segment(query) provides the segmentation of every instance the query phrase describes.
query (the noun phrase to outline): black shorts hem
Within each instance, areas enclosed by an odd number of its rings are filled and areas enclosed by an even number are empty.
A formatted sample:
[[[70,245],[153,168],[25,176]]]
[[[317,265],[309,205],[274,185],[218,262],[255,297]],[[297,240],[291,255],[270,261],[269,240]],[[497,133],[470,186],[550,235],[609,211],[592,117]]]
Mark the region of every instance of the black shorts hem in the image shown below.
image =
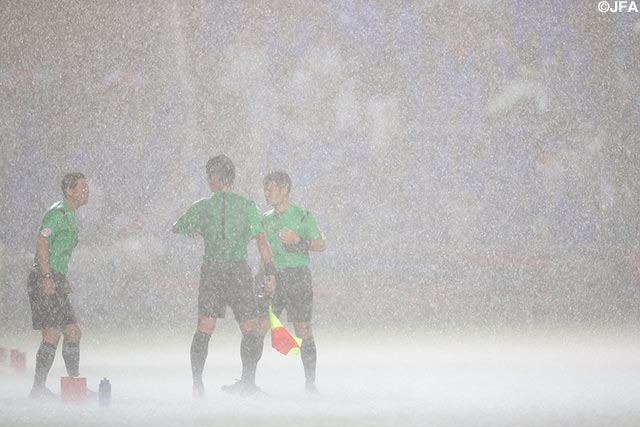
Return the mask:
[[[56,328],[60,329],[68,325],[77,324],[77,319],[72,305],[68,298],[69,288],[68,282],[65,275],[56,271],[52,271],[52,275],[56,288],[54,295],[48,295],[44,293],[42,286],[42,277],[38,269],[32,269],[29,274],[27,286],[28,294],[31,308],[32,320],[32,328],[35,330],[41,330],[49,328]]]
[[[287,314],[287,321],[295,323],[309,322],[312,320],[313,302],[312,275],[308,266],[297,267],[278,270],[276,274],[276,291],[273,299],[272,306],[273,312],[279,317],[282,311],[286,310]]]
[[[202,265],[198,301],[198,310],[199,316],[220,318],[224,318],[227,306],[231,307],[235,318],[240,323],[261,316],[254,287],[251,270],[246,261],[234,262],[218,262],[206,260]]]

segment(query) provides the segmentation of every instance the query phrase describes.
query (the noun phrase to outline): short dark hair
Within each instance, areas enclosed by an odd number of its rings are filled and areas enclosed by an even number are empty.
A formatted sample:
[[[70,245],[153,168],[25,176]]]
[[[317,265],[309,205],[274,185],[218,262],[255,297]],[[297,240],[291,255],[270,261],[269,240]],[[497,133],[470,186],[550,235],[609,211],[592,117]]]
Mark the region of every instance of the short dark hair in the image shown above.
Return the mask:
[[[290,193],[292,185],[291,179],[287,173],[281,170],[271,172],[264,177],[264,184],[270,182],[274,182],[280,187],[286,187],[289,193]]]
[[[227,185],[233,184],[235,177],[235,167],[232,161],[227,156],[223,155],[218,155],[213,157],[207,162],[206,167],[207,176],[211,178],[212,177],[216,177],[220,178],[223,183]]]
[[[76,172],[71,172],[73,173],[68,173],[64,175],[61,182],[61,186],[64,197],[68,196],[66,195],[66,189],[73,189],[77,186],[79,179],[86,179],[82,173]]]

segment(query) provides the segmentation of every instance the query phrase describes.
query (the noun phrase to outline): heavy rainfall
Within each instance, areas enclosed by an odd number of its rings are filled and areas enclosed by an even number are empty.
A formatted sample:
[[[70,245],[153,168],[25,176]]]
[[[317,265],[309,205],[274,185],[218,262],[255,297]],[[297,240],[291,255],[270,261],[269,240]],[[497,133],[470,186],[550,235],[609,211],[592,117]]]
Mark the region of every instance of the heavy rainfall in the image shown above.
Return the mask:
[[[177,425],[440,425],[455,426],[638,425],[640,421],[640,310],[640,16],[634,2],[489,0],[411,2],[396,0],[159,1],[3,1],[0,5],[0,347],[26,352],[26,373],[0,365],[0,425],[56,424]],[[206,399],[192,398],[189,348],[198,318],[197,303],[204,241],[171,233],[172,226],[195,201],[211,195],[204,165],[216,154],[226,154],[236,165],[234,192],[254,200],[261,215],[270,209],[263,192],[263,177],[272,170],[286,170],[293,181],[290,200],[312,212],[326,240],[327,250],[309,256],[313,280],[313,329],[317,346],[317,395],[305,394],[301,357],[275,353],[267,336],[255,380],[266,396],[228,396],[219,389],[239,376],[241,334],[230,310],[217,322],[204,372]],[[41,336],[33,329],[27,285],[43,215],[62,196],[60,181],[67,172],[83,172],[90,185],[89,203],[76,211],[81,228],[67,274],[76,289],[70,298],[82,331],[80,371],[92,391],[105,376],[112,384],[112,404],[106,408],[90,397],[83,405],[28,398]],[[66,367],[59,349],[46,384],[57,395]],[[260,258],[254,241],[249,242],[249,264],[255,274]]]

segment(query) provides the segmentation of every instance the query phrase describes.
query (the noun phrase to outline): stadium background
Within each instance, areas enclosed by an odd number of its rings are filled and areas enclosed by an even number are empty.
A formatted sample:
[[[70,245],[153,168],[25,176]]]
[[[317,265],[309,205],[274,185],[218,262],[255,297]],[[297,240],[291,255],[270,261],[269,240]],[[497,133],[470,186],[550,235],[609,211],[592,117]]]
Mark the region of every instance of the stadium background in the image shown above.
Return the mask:
[[[636,13],[600,13],[595,1],[523,1],[400,2],[328,1],[278,1],[261,6],[254,2],[57,2],[5,1],[0,8],[0,147],[0,323],[6,331],[30,327],[25,282],[34,251],[37,228],[47,207],[60,198],[59,177],[68,170],[84,171],[91,183],[90,203],[78,211],[82,224],[80,241],[72,259],[69,278],[77,285],[76,304],[83,325],[122,329],[138,324],[192,325],[202,244],[170,233],[170,225],[192,202],[208,194],[203,168],[207,158],[223,151],[237,163],[237,191],[250,196],[266,211],[260,178],[271,169],[285,168],[294,179],[293,200],[312,210],[327,237],[328,251],[312,255],[318,324],[384,327],[403,326],[436,330],[486,328],[637,327],[640,275],[639,212],[640,30]]]

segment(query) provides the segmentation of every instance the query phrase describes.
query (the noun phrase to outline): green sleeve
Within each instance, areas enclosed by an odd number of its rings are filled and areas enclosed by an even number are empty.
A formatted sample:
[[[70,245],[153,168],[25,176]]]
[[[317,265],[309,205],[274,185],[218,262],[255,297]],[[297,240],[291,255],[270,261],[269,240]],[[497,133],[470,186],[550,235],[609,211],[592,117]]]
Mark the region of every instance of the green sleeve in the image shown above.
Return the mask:
[[[251,238],[255,237],[258,233],[264,232],[264,229],[258,211],[256,204],[253,202],[249,208],[249,222],[250,234]]]
[[[322,240],[322,238],[316,221],[312,214],[308,213],[302,224],[303,224],[303,228],[302,228],[304,235],[302,236],[311,240]]]
[[[197,209],[196,204],[191,205],[183,216],[176,222],[175,227],[179,233],[186,235],[191,233],[199,227],[199,217]]]
[[[61,211],[57,210],[50,210],[45,216],[42,223],[41,227],[39,231],[40,235],[48,239],[55,236],[60,231],[63,221],[65,213]]]

